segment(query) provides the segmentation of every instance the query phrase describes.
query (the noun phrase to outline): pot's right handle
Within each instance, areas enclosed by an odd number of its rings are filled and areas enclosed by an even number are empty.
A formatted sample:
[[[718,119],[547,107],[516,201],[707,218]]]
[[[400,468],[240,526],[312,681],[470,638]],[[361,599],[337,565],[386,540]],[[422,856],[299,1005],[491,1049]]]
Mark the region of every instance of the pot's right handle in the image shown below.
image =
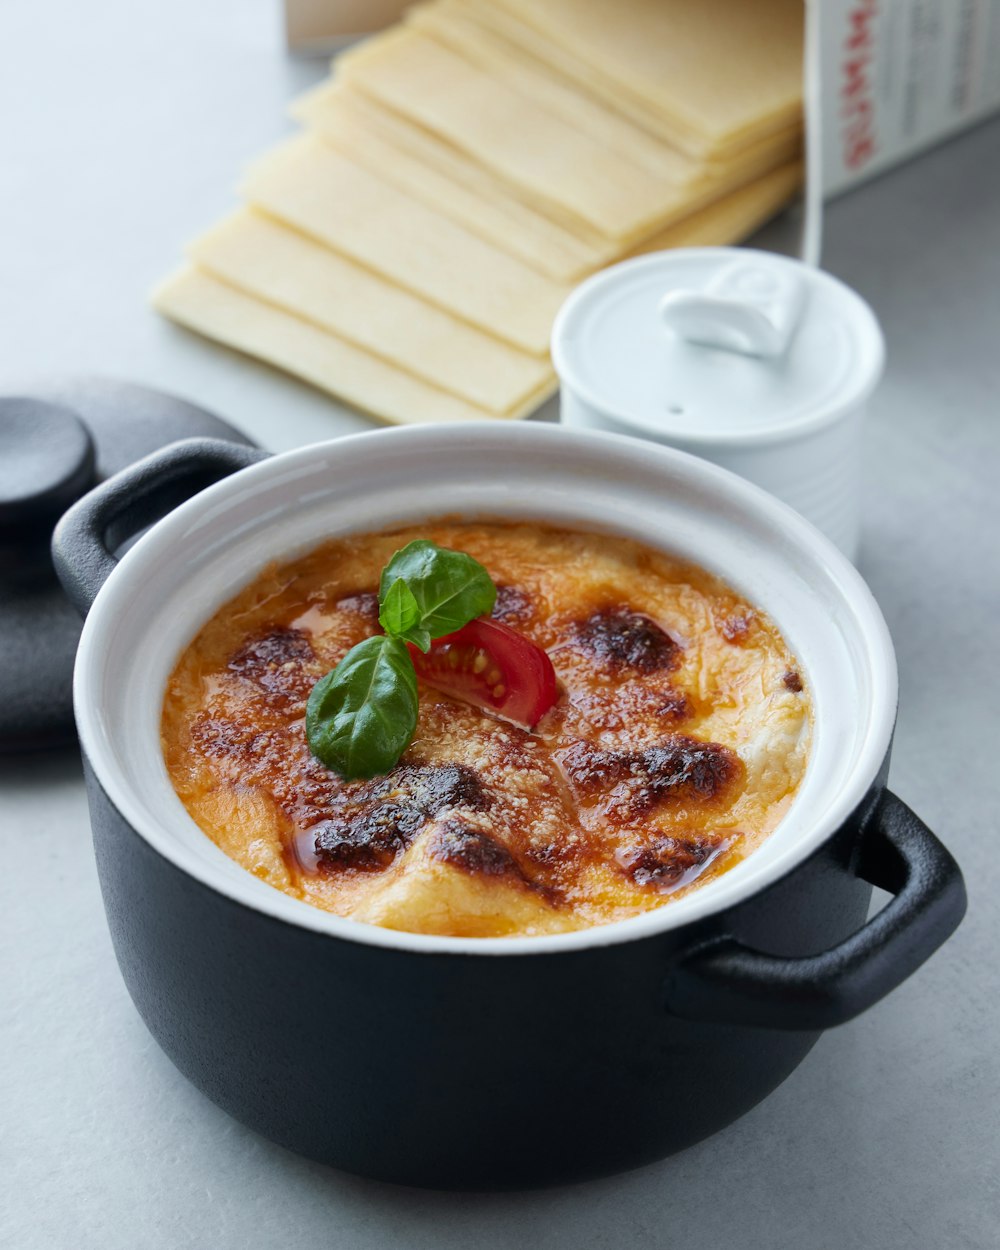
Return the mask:
[[[966,910],[965,886],[958,865],[937,838],[900,799],[886,791],[864,835],[855,871],[864,879],[895,895],[887,905],[844,941],[820,954],[799,958],[774,956],[755,951],[728,937],[707,943],[681,961],[666,986],[667,1007],[678,1016],[701,1021],[794,1030],[821,1030],[850,1020],[872,1006],[914,972],[956,929]]]
[[[55,568],[67,596],[81,614],[85,617],[100,589],[117,564],[114,549],[200,491],[235,472],[268,457],[268,453],[256,448],[219,439],[194,438],[176,442],[142,459],[113,476],[82,497],[62,516],[53,533],[52,552]]]

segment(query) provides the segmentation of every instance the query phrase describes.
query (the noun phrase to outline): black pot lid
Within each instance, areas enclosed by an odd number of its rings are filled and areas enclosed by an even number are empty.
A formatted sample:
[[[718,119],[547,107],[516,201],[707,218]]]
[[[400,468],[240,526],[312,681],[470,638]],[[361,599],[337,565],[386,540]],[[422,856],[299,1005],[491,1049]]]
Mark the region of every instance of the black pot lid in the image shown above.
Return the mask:
[[[183,438],[210,436],[252,446],[251,440],[221,419],[184,400],[137,385],[93,377],[57,379],[19,389],[17,394],[0,395],[0,753],[55,747],[75,739],[72,706],[72,668],[82,622],[57,582],[48,549],[53,529],[61,514],[93,485],[161,447]]]

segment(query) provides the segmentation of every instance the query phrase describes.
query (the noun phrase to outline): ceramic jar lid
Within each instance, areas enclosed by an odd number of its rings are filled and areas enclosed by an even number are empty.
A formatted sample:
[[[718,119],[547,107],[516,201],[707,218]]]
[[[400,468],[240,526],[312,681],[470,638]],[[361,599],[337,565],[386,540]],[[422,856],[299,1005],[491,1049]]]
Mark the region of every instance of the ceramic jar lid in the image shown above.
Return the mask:
[[[838,279],[791,258],[738,247],[670,250],[622,262],[591,277],[571,295],[556,318],[551,353],[562,384],[562,420],[652,439],[707,457],[750,478],[797,507],[851,555],[857,538],[856,461],[858,418],[883,369],[884,345],[878,322],[866,302]],[[830,477],[836,462],[839,479]]]
[[[743,248],[676,249],[631,260],[602,271],[580,286],[561,309],[553,334],[553,355],[560,377],[624,427],[661,436],[742,440],[802,430],[864,400],[880,376],[884,345],[877,320],[863,299],[834,277],[787,257]]]

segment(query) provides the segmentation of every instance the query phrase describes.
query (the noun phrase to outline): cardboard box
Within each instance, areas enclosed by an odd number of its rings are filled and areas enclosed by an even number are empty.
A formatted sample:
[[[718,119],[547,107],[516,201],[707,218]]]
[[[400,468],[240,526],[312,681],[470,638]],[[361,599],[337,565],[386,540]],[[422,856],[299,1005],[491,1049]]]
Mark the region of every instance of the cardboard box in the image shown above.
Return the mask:
[[[971,126],[1000,109],[1000,0],[809,0],[809,21],[816,29],[809,32],[810,55],[807,59],[807,110],[818,110],[818,152],[810,151],[810,160],[819,160],[823,197],[829,198]]]
[[[291,50],[317,53],[334,51],[344,43],[397,21],[411,0],[284,0],[287,44]]]

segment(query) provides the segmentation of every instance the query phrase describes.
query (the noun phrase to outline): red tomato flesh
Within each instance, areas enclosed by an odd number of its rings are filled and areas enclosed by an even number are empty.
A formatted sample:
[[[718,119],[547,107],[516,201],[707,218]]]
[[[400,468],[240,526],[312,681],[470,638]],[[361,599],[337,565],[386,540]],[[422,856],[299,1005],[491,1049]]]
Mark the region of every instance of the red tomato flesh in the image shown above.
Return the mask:
[[[472,621],[457,631],[434,640],[427,655],[408,643],[418,677],[432,687],[471,705],[490,710],[513,722],[530,729],[557,700],[558,691],[554,669],[546,652],[518,632],[503,623],[484,617]]]

